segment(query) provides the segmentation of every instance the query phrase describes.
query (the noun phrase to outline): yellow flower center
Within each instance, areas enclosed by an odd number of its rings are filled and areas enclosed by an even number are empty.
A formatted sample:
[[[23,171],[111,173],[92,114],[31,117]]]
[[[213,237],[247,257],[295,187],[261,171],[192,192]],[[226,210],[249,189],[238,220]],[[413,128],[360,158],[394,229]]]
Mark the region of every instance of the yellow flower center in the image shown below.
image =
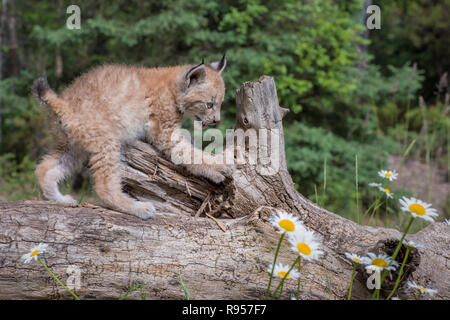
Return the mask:
[[[353,258],[354,261],[358,262],[362,261],[358,258]]]
[[[420,287],[419,285],[419,289],[423,291],[427,291],[427,289],[423,287]]]
[[[295,226],[293,222],[287,219],[286,219],[279,221],[279,226],[287,231],[289,231],[290,232],[295,230]]]
[[[389,189],[385,188],[384,191],[388,194],[392,193],[391,192]]]
[[[311,252],[311,248],[305,243],[298,243],[297,245],[297,249],[300,250],[298,251],[305,255],[309,255]]]
[[[39,250],[36,250],[32,252],[30,256],[33,257],[39,253]]]
[[[392,177],[392,174],[390,172],[386,172],[388,173],[385,173],[385,177]]]
[[[415,203],[409,206],[409,210],[415,214],[418,215],[424,215],[426,212],[425,208],[422,205]]]
[[[286,274],[288,272],[282,271],[281,271],[276,274],[282,277],[285,277],[286,276],[286,278],[290,278],[288,277],[291,275],[287,274],[287,277]]]
[[[383,268],[387,266],[387,264],[385,260],[380,258],[374,258],[376,259],[372,260],[371,264],[375,266],[381,267]]]

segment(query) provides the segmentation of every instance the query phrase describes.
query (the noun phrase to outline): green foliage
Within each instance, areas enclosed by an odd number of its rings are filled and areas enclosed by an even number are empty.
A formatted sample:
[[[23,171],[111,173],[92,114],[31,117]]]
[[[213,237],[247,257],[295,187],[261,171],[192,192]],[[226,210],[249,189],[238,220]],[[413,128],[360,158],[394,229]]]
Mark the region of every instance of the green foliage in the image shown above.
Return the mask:
[[[288,106],[295,112],[302,111],[302,103],[307,103],[312,107],[319,107],[324,104],[323,100],[335,95],[352,93],[357,87],[356,79],[352,79],[347,76],[354,67],[358,57],[355,45],[365,43],[358,34],[363,29],[358,21],[352,18],[352,12],[347,11],[328,1],[318,1],[305,4],[298,1],[286,1],[282,7],[271,16],[277,26],[289,24],[288,29],[278,28],[277,40],[271,44],[273,48],[272,54],[265,59],[265,73],[272,74],[276,77],[281,103]],[[351,1],[351,3],[358,3],[358,1]]]
[[[0,155],[0,193],[6,193],[10,201],[19,200],[31,199],[38,196],[38,190],[35,182],[34,173],[35,162],[30,160],[28,156],[24,156],[20,162],[16,161],[15,155],[11,153]]]
[[[16,12],[22,70],[17,74],[6,74],[6,78],[0,81],[0,110],[2,129],[1,155],[2,170],[0,187],[11,191],[14,199],[31,197],[37,193],[26,191],[33,185],[32,166],[50,142],[43,113],[30,95],[29,88],[36,76],[46,75],[52,87],[59,91],[77,76],[91,68],[104,63],[125,63],[152,67],[217,60],[226,52],[228,61],[227,69],[223,74],[227,89],[223,109],[221,130],[232,127],[235,110],[235,91],[246,81],[253,81],[265,73],[275,78],[280,105],[293,111],[284,119],[286,147],[288,165],[299,190],[314,200],[317,187],[319,203],[350,217],[355,211],[355,154],[359,160],[359,184],[362,188],[380,168],[386,167],[388,156],[417,138],[417,146],[410,155],[436,160],[444,167],[448,166],[448,119],[444,97],[450,90],[445,86],[438,89],[440,97],[429,103],[436,82],[449,65],[445,55],[449,49],[447,14],[450,1],[446,0],[432,6],[423,1],[381,1],[382,29],[370,31],[370,41],[362,37],[364,27],[360,19],[364,0],[288,0],[282,1],[268,0],[154,1],[120,0],[101,2],[89,0],[81,1],[81,30],[68,30],[65,24],[65,8],[72,3],[67,1],[16,1]],[[63,64],[61,76],[55,71],[55,52],[60,52]],[[425,108],[419,108],[417,96],[422,93],[425,86]],[[327,189],[323,190],[325,160],[327,164]],[[4,44],[1,49],[7,55],[12,48]],[[368,206],[367,199],[363,197],[363,206]]]
[[[32,145],[36,143],[40,136],[35,133],[39,131],[40,121],[39,117],[40,110],[29,94],[29,85],[33,82],[33,77],[28,71],[22,71],[19,77],[11,77],[0,81],[0,101],[1,105],[0,112],[0,117],[2,120],[2,130],[4,137],[0,147],[2,152],[14,152],[18,160],[30,154]]]
[[[426,69],[427,80],[421,93],[427,100],[433,97],[435,90],[435,85],[444,72],[448,72],[450,67],[448,56],[450,49],[450,25],[448,21],[448,12],[450,12],[450,0],[444,0],[439,1],[407,0],[393,1],[389,0],[379,0],[376,4],[380,6],[382,13],[382,25],[380,30],[374,30],[370,32],[371,42],[369,50],[375,53],[375,63],[383,68],[383,73],[390,71],[386,68],[390,65],[400,66],[407,62],[416,62],[419,69]]]
[[[396,144],[376,135],[370,136],[363,141],[349,141],[321,128],[316,128],[303,123],[295,123],[285,128],[287,162],[289,171],[296,183],[297,189],[311,200],[316,202],[315,187],[318,191],[318,203],[331,210],[349,218],[354,218],[356,211],[356,201],[352,201],[355,197],[355,155],[358,155],[358,175],[359,185],[363,188],[375,178],[379,169],[387,166],[388,156],[397,148]],[[323,189],[324,183],[324,160],[327,166],[326,173],[326,190]]]

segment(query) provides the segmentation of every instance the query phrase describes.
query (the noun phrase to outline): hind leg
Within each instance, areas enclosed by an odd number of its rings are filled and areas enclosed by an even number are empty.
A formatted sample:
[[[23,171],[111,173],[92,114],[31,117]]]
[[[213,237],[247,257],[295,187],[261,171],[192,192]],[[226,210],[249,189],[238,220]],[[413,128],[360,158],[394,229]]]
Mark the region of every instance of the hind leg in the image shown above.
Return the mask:
[[[52,154],[45,156],[44,158],[37,167],[35,171],[35,175],[40,188],[45,198],[55,202],[76,204],[77,202],[71,195],[62,195],[58,186],[59,182],[70,176],[70,174],[81,167],[82,159],[69,151],[57,151]]]
[[[154,217],[155,209],[152,203],[137,201],[126,194],[122,191],[122,187],[120,173],[121,162],[120,159],[120,145],[115,145],[110,142],[104,144],[104,147],[91,157],[90,164],[94,181],[94,189],[98,196],[111,208],[129,214],[131,214],[143,219],[148,219]]]

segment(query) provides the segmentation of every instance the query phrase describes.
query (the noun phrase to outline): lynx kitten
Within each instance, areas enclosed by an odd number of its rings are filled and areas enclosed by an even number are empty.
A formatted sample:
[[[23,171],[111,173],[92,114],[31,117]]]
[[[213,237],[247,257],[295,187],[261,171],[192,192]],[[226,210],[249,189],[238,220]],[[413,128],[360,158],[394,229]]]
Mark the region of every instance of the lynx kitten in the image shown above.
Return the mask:
[[[50,111],[50,115],[56,124],[53,129],[56,142],[54,150],[43,158],[35,172],[38,183],[44,196],[50,200],[66,203],[77,203],[70,195],[62,195],[59,190],[58,183],[80,168],[83,162],[88,158],[94,181],[94,189],[98,196],[111,208],[146,219],[151,218],[156,210],[151,202],[137,201],[122,191],[120,172],[121,146],[126,143],[145,138],[170,159],[171,153],[175,147],[189,152],[193,151],[191,143],[181,137],[173,140],[172,133],[181,127],[183,115],[202,123],[203,127],[220,122],[220,107],[224,98],[225,89],[221,74],[226,65],[225,55],[220,61],[209,64],[189,65],[160,68],[150,68],[114,65],[107,65],[96,68],[78,78],[58,96],[49,86],[45,78],[38,78],[32,86],[33,93]],[[232,166],[223,164],[203,164],[183,164],[192,174],[205,177],[219,184],[234,171]],[[214,159],[214,155],[203,152],[203,159]]]

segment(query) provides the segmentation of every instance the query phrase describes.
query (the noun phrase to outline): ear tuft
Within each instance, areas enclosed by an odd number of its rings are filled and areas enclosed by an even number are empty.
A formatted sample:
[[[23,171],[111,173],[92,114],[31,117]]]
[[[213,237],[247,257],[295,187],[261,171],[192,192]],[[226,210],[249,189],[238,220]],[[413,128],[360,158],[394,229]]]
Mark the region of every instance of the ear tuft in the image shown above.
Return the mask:
[[[227,61],[226,59],[226,55],[225,53],[220,61],[218,61],[214,62],[208,65],[215,70],[220,74],[221,74],[224,69],[225,69]]]
[[[202,63],[187,70],[185,74],[185,80],[187,87],[188,88],[198,84],[204,82],[204,81],[206,77],[206,72],[205,67],[203,61],[202,62]]]

